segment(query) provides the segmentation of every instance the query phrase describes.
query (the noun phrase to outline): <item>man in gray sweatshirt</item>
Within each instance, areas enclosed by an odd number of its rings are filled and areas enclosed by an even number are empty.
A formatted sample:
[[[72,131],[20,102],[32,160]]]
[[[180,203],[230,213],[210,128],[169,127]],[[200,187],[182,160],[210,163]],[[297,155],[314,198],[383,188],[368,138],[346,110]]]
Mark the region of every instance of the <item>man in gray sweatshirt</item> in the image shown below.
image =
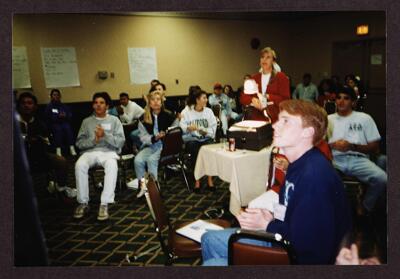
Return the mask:
[[[111,102],[110,96],[105,92],[94,93],[92,100],[94,113],[90,116],[84,119],[80,128],[76,142],[76,146],[80,149],[82,154],[75,164],[75,171],[77,194],[77,200],[79,204],[74,213],[74,218],[79,219],[83,217],[88,211],[89,191],[88,170],[92,167],[98,165],[103,167],[105,172],[104,183],[104,187],[101,196],[101,202],[97,219],[102,220],[108,219],[108,204],[114,202],[114,192],[116,184],[118,171],[117,159],[125,140],[122,124],[118,118],[112,115],[106,114]]]

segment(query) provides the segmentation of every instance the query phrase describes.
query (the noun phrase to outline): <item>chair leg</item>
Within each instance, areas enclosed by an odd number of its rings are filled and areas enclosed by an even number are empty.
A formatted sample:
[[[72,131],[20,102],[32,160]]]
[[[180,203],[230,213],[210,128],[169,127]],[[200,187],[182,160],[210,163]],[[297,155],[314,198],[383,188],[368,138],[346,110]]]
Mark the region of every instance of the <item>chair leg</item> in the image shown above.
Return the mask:
[[[97,189],[95,178],[94,172],[92,171],[90,171],[90,175],[89,173],[92,183],[94,189]]]
[[[126,170],[126,162],[123,162],[122,165],[122,179],[123,177],[122,184],[120,180],[120,188],[122,191],[122,186],[125,182],[126,184],[127,179]]]
[[[167,266],[171,266],[173,263],[176,257],[174,257],[174,255],[169,254],[165,256],[167,257],[165,262],[164,265]]]
[[[138,254],[133,256],[133,260],[135,261],[142,257],[143,256],[144,256],[155,250],[157,250],[161,248],[160,244],[157,245],[152,247]]]
[[[181,168],[182,173],[185,181],[185,183],[190,194],[191,191],[187,178],[184,168],[184,165],[182,160],[179,160],[179,161]]]

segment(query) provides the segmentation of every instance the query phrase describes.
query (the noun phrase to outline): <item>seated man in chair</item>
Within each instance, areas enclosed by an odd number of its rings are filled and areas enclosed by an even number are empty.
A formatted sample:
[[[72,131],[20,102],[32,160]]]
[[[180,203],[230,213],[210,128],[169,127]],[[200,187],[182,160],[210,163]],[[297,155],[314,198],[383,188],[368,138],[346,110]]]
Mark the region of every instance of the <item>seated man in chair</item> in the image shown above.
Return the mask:
[[[125,140],[122,124],[117,117],[107,114],[107,111],[112,98],[105,92],[94,93],[92,100],[94,113],[83,121],[78,134],[76,145],[83,153],[75,164],[75,172],[77,191],[77,200],[79,204],[75,210],[74,217],[78,219],[83,217],[88,211],[89,192],[88,173],[89,168],[100,164],[104,169],[105,174],[104,181],[104,187],[101,196],[101,202],[98,214],[98,220],[104,220],[108,219],[108,204],[114,202],[114,192],[116,184],[118,171],[117,159]]]
[[[381,138],[375,123],[371,116],[362,112],[353,111],[357,98],[353,89],[349,87],[342,87],[337,90],[336,104],[337,106],[337,113],[329,115],[328,142],[332,150],[334,166],[346,175],[353,176],[362,182],[369,185],[363,203],[363,213],[367,213],[373,210],[378,199],[386,189],[387,179],[387,174],[383,169],[370,160],[369,155],[377,154],[379,151],[379,142]],[[379,160],[382,161],[382,156]]]
[[[55,187],[58,192],[64,192],[68,195],[72,195],[73,191],[67,185],[67,178],[68,162],[64,157],[55,155],[50,145],[49,133],[44,122],[40,120],[37,114],[37,99],[31,92],[24,92],[20,94],[17,103],[18,119],[25,146],[26,153],[30,168],[30,171],[45,171],[49,172],[54,171],[55,175]],[[48,189],[51,193],[54,189],[50,187]]]
[[[238,221],[243,229],[256,230],[265,230],[271,233],[278,233],[292,244],[295,253],[299,264],[333,264],[338,251],[339,245],[344,235],[350,230],[351,224],[349,207],[342,182],[335,170],[330,163],[319,150],[314,147],[325,135],[327,124],[327,117],[320,107],[313,103],[301,100],[286,100],[279,104],[280,111],[278,121],[274,123],[274,145],[282,149],[290,163],[286,173],[285,186],[281,188],[279,195],[279,204],[274,204],[273,215],[267,209],[259,208],[248,208],[237,216]],[[201,241],[202,245],[203,265],[227,265],[228,239],[235,229],[227,229],[218,231],[204,233]],[[270,242],[245,239],[241,241],[251,244],[270,247]]]
[[[140,142],[139,131],[137,125],[140,118],[144,114],[144,109],[140,106],[134,102],[129,99],[128,93],[123,92],[119,94],[120,100],[120,106],[116,107],[119,117],[123,125],[125,134],[131,139],[133,152],[136,155],[142,144],[141,140]]]

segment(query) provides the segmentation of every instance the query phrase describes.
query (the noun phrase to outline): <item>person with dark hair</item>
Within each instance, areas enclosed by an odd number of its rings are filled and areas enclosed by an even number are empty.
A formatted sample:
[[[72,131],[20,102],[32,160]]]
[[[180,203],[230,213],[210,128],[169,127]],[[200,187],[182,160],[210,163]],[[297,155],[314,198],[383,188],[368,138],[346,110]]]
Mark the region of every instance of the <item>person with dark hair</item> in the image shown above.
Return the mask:
[[[128,93],[122,92],[119,96],[120,106],[117,106],[117,111],[122,124],[130,124],[135,120],[139,119],[143,114],[144,113],[144,109],[134,102],[129,99],[129,97]]]
[[[144,180],[147,166],[148,173],[150,173],[157,181],[158,177],[158,166],[163,145],[162,139],[163,139],[168,128],[171,127],[174,121],[174,115],[164,110],[164,104],[161,93],[156,90],[147,95],[147,101],[144,114],[139,123],[140,138],[144,146],[137,155],[134,160],[134,164],[136,176],[139,182],[140,190],[136,197],[139,198],[143,196],[147,189]]]
[[[357,99],[357,97],[353,89],[349,87],[340,87],[336,96],[337,113],[328,116],[329,124],[328,135],[328,142],[332,150],[334,166],[346,175],[353,176],[368,186],[368,188],[362,203],[363,207],[363,213],[367,214],[373,210],[378,199],[385,191],[387,183],[387,176],[386,172],[370,160],[369,156],[375,154],[379,154],[379,142],[381,137],[374,121],[370,115],[362,112],[353,111],[353,106]]]
[[[249,120],[271,121],[273,123],[277,120],[279,112],[279,103],[284,100],[290,99],[289,79],[281,70],[276,61],[277,57],[276,52],[270,47],[266,47],[260,51],[260,58],[259,63],[261,68],[259,72],[251,77],[256,83],[258,85],[258,89],[256,93],[247,94],[243,91],[241,92],[240,101],[245,108],[244,114],[246,115]],[[268,104],[269,101],[272,104]],[[266,113],[268,117],[265,116]]]
[[[353,89],[355,93],[356,97],[356,101],[354,107],[357,111],[362,111],[364,107],[364,100],[367,98],[366,93],[362,87],[361,81],[359,77],[354,75],[355,74],[349,74],[345,76],[345,85]]]
[[[125,134],[128,138],[128,135],[132,143],[132,150],[134,154],[137,154],[142,144],[139,137],[139,131],[137,127],[138,121],[143,114],[145,110],[140,106],[134,102],[129,99],[128,93],[122,92],[119,96],[120,102],[120,106],[117,106],[116,111],[117,109],[119,119],[120,119],[123,125]]]
[[[292,94],[292,98],[295,99],[300,99],[309,101],[313,102],[317,102],[319,94],[316,85],[311,82],[312,78],[311,74],[307,73],[306,72],[303,76],[303,82],[298,84]]]
[[[157,79],[153,79],[150,83],[150,87],[152,87],[158,84],[160,84],[160,81]]]
[[[104,187],[101,196],[101,201],[97,219],[102,221],[109,218],[108,209],[108,204],[114,202],[115,190],[118,172],[117,158],[124,144],[125,140],[122,124],[118,118],[107,113],[111,100],[110,96],[105,92],[98,92],[93,95],[92,101],[92,105],[94,113],[90,116],[84,119],[80,128],[77,139],[76,144],[82,153],[75,165],[75,174],[77,189],[77,201],[79,204],[76,208],[74,214],[74,218],[79,219],[85,216],[89,210],[89,189],[88,172],[89,168],[98,165],[103,166],[105,174],[104,181]]]
[[[187,105],[181,114],[180,126],[183,132],[183,138],[186,148],[190,155],[192,168],[194,169],[199,151],[202,145],[208,144],[214,142],[215,136],[216,135],[217,121],[211,109],[207,107],[207,96],[205,91],[199,90],[194,90],[190,96],[189,94]],[[199,193],[200,191],[200,179],[195,181],[194,192]],[[211,176],[208,176],[208,186],[211,191],[215,190]]]
[[[191,87],[190,85],[188,92],[188,96],[186,100],[186,104],[189,102],[189,98],[190,100],[192,94],[193,94],[197,91],[201,90],[201,87],[198,85],[192,85]]]
[[[166,104],[165,105],[166,99],[166,95],[165,97],[166,91],[165,93],[166,89],[166,88],[165,84],[161,83],[157,83],[159,84],[154,84],[156,85],[151,86],[149,93],[154,91],[158,91],[161,95],[164,103],[165,106]]]
[[[236,216],[240,224],[241,228],[251,230],[265,230],[271,233],[280,235],[291,243],[298,263],[303,264],[334,264],[342,239],[351,229],[350,209],[341,179],[328,160],[314,146],[321,141],[325,134],[327,126],[327,117],[321,108],[315,104],[304,100],[287,100],[280,103],[279,120],[273,124],[274,131],[273,144],[282,149],[290,163],[287,170],[284,187],[279,191],[279,204],[273,205],[273,214],[267,209],[259,207],[247,208]],[[201,239],[203,265],[227,265],[228,239],[236,229],[232,228],[218,231],[206,232]],[[243,242],[254,245],[271,247],[271,243],[264,241],[244,239]]]
[[[332,83],[330,79],[322,79],[320,83],[318,88],[319,94],[318,100],[318,104],[326,110],[327,114],[331,114],[336,112],[336,108],[335,99],[336,95],[334,89],[333,91]]]
[[[18,118],[21,130],[21,133],[25,143],[26,152],[31,171],[44,171],[48,172],[53,171],[55,172],[55,186],[53,180],[50,181],[48,190],[53,193],[55,187],[60,192],[65,191],[69,195],[73,195],[73,190],[67,186],[67,177],[68,163],[64,157],[55,155],[53,150],[50,145],[49,134],[46,125],[36,116],[37,108],[37,99],[31,92],[22,92],[19,96],[17,103]]]
[[[223,92],[228,96],[229,100],[229,104],[233,112],[235,112],[239,114],[241,110],[240,106],[239,95],[238,93],[233,90],[232,86],[228,84],[227,84],[223,86]],[[236,118],[240,118],[240,114],[239,116]]]
[[[336,92],[338,88],[342,86],[340,78],[338,75],[332,75],[330,79],[331,79],[332,85],[332,91],[335,92]]]
[[[48,254],[45,237],[41,226],[37,201],[33,186],[32,178],[30,174],[29,167],[26,156],[24,145],[17,120],[14,112],[13,123],[13,144],[14,166],[14,216],[14,225],[13,229],[14,237],[14,265],[18,267],[25,266],[48,266]]]
[[[75,150],[74,143],[74,139],[72,129],[69,123],[72,117],[72,113],[66,105],[61,102],[61,93],[59,89],[52,89],[50,93],[51,101],[47,106],[45,110],[46,119],[54,140],[54,144],[56,148],[56,154],[61,157],[63,144],[65,140],[69,147],[70,153],[73,157],[77,155]]]

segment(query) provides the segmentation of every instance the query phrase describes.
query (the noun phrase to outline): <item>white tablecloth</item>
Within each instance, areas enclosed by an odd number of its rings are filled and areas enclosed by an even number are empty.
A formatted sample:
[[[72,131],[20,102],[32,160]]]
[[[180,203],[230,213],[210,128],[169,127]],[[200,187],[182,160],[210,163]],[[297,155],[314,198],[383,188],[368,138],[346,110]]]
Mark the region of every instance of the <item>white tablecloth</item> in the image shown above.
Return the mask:
[[[242,206],[246,206],[253,199],[265,192],[268,175],[271,147],[265,148],[259,151],[241,150],[237,150],[233,153],[222,148],[222,144],[218,144],[204,145],[200,149],[196,163],[194,174],[195,178],[199,179],[205,175],[216,176],[225,181],[230,183],[229,189],[231,193],[230,204],[230,210],[232,214],[236,215]]]

